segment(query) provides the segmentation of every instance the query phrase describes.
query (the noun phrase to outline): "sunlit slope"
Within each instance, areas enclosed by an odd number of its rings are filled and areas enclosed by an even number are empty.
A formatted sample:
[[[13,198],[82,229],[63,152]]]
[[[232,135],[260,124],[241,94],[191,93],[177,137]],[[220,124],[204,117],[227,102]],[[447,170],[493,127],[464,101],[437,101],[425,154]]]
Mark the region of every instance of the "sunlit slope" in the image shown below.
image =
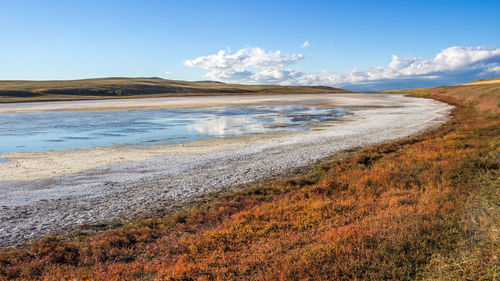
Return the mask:
[[[95,79],[55,81],[0,81],[0,102],[51,100],[94,99],[104,98],[168,96],[239,94],[308,93],[325,93],[348,92],[350,91],[337,88],[318,86],[288,86],[266,85],[250,85],[228,84],[212,81],[193,82],[176,80],[169,80],[158,78],[101,78]]]
[[[490,78],[492,79],[487,79],[479,80],[467,83],[461,84],[462,85],[478,85],[495,84],[499,84],[500,82],[500,78]]]
[[[451,102],[458,102],[473,106],[477,109],[483,111],[488,111],[492,113],[500,113],[500,78],[494,78],[492,79],[480,80],[468,83],[450,86],[446,86],[430,88],[422,88],[402,90],[387,91],[390,92],[405,92],[414,94],[418,96],[428,96],[444,98],[448,99]]]

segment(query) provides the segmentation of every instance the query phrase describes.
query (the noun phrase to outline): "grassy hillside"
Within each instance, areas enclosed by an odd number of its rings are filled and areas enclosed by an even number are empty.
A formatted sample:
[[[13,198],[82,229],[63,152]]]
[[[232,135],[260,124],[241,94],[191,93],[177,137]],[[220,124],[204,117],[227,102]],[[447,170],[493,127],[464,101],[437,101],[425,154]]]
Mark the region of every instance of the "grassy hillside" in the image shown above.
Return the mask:
[[[456,104],[452,120],[436,130],[422,135],[354,152],[346,159],[324,162],[308,175],[258,185],[240,192],[221,195],[218,199],[163,218],[136,222],[125,227],[70,239],[48,237],[22,249],[6,250],[0,254],[0,276],[6,278],[58,280],[77,279],[119,280],[124,279],[153,280],[452,280],[498,280],[500,276],[500,240],[498,236],[500,213],[500,115],[496,109],[500,96],[496,84],[482,84],[473,89],[463,86],[408,90],[419,95]],[[491,97],[490,104],[485,102],[484,96]]]
[[[255,85],[248,85],[228,84],[210,81],[194,82],[160,79],[162,78],[103,78],[99,79],[93,79],[58,81],[12,81],[0,80],[0,102],[40,101],[51,100],[101,99],[106,98],[173,96],[228,94],[262,94],[285,93],[324,93],[349,92],[349,91],[332,87],[314,86],[309,87],[295,86]]]
[[[484,79],[471,82],[462,84],[460,85],[477,85],[494,84],[499,84],[500,82],[500,78],[492,78],[488,79]]]
[[[441,99],[445,99],[452,103],[456,102],[473,107],[481,111],[487,111],[491,113],[500,113],[500,98],[498,93],[500,92],[500,78],[496,78],[492,79],[480,80],[468,83],[451,86],[446,86],[431,88],[421,88],[405,90],[401,90],[387,91],[390,92],[404,92],[413,94],[414,96],[431,97]]]

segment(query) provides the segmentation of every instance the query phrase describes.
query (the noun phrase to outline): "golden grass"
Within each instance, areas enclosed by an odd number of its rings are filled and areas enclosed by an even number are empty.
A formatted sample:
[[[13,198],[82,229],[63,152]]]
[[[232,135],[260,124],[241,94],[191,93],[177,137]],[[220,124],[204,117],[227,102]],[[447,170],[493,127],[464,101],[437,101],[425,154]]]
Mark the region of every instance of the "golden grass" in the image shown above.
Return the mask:
[[[140,221],[122,228],[70,240],[48,237],[25,248],[6,251],[0,254],[0,274],[4,279],[85,280],[385,280],[498,280],[500,272],[498,228],[500,198],[499,194],[500,162],[500,117],[492,114],[491,107],[444,92],[435,93],[431,91],[426,96],[457,104],[452,120],[437,130],[423,135],[366,149],[345,159],[321,164],[313,173],[297,178],[272,182],[223,196],[209,203],[159,219]],[[480,100],[483,93],[490,91],[491,85],[483,85],[471,93]],[[492,96],[499,98],[500,94],[496,89]]]
[[[0,102],[18,102],[41,101],[70,100],[80,100],[93,99],[155,97],[180,96],[217,95],[244,94],[292,94],[325,93],[350,92],[350,91],[332,87],[314,86],[288,86],[266,85],[249,85],[229,84],[214,82],[195,82],[176,80],[169,80],[157,78],[99,78],[95,79],[48,81],[18,81],[0,80]]]
[[[452,104],[456,103],[472,107],[482,112],[487,112],[491,114],[500,114],[500,94],[499,96],[500,88],[500,78],[495,79],[481,80],[474,82],[452,86],[446,86],[431,88],[422,88],[403,90],[399,90],[387,91],[390,92],[404,92],[412,94],[416,96],[433,98],[438,99],[443,99]],[[499,81],[498,83],[491,83],[491,81]]]
[[[491,78],[493,79],[488,79],[480,80],[472,82],[461,84],[462,85],[479,85],[492,84],[496,84],[500,83],[500,78]]]

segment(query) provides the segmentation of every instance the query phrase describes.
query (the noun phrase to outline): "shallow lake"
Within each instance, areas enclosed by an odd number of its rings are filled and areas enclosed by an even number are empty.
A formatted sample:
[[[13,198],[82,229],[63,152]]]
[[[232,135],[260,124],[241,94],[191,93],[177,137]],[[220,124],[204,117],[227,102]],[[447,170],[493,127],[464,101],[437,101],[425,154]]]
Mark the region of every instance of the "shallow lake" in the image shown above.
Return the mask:
[[[77,148],[90,148],[94,146],[113,146],[130,145],[139,146],[175,143],[206,138],[230,137],[240,135],[303,131],[310,129],[317,122],[333,120],[349,113],[347,108],[336,108],[314,107],[298,105],[284,105],[282,106],[229,106],[208,108],[131,110],[87,112],[52,112],[30,113],[8,113],[0,114],[0,153],[28,152]]]

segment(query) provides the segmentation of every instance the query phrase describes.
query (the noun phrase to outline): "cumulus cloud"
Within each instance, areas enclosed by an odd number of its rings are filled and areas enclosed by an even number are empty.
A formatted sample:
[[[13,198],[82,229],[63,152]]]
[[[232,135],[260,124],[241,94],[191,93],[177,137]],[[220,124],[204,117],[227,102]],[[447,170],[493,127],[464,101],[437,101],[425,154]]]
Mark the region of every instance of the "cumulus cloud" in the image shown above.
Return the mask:
[[[265,52],[262,48],[256,47],[239,49],[238,51],[232,54],[226,50],[221,50],[216,54],[199,57],[193,60],[189,60],[185,61],[185,65],[193,67],[198,67],[210,71],[206,74],[206,78],[228,82],[251,83],[279,83],[289,79],[288,74],[292,74],[293,71],[285,69],[284,68],[295,62],[304,58],[303,54],[285,54],[280,51],[271,52]],[[254,69],[261,70],[255,74]]]
[[[200,67],[210,71],[206,75],[209,79],[229,82],[259,84],[306,85],[326,85],[366,90],[381,90],[390,88],[405,87],[427,86],[465,82],[476,79],[500,75],[500,48],[483,46],[477,47],[458,47],[454,46],[443,50],[431,59],[412,57],[401,57],[394,54],[388,66],[379,66],[360,70],[356,69],[346,73],[338,74],[329,73],[328,70],[321,70],[316,74],[302,72],[296,69],[289,69],[290,65],[305,57],[301,54],[284,54],[279,51],[267,52],[258,47],[242,49],[233,54],[223,50],[215,54],[186,61],[186,66]]]
[[[331,74],[332,74],[336,72],[331,70],[325,69],[320,69],[315,72],[322,75]]]
[[[309,44],[309,41],[305,41],[301,46],[301,48],[305,48],[309,46],[310,42]]]
[[[348,86],[370,88],[374,89],[392,87],[410,87],[422,85],[445,84],[450,84],[464,82],[471,80],[500,75],[500,48],[480,46],[481,47],[458,47],[456,46],[445,49],[440,52],[432,59],[427,59],[415,57],[400,57],[394,54],[390,63],[384,67],[376,67],[363,70],[356,70],[335,76],[329,77],[330,83],[342,86]]]

